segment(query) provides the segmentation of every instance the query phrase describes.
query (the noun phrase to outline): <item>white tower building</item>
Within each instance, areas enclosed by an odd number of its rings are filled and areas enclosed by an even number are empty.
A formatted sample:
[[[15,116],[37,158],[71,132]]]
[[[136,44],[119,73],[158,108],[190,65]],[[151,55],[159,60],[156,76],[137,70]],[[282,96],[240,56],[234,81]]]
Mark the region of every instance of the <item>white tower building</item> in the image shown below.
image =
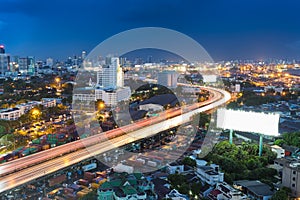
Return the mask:
[[[123,87],[124,85],[124,74],[121,67],[120,68],[119,58],[117,57],[113,57],[109,59],[109,63],[107,63],[108,65],[101,68],[97,73],[97,83],[101,88],[108,89],[115,89],[119,87]]]
[[[123,72],[121,67],[120,66],[119,58],[117,57],[107,57],[106,60],[106,66],[101,67],[97,73],[97,85],[98,89],[95,89],[95,98],[98,99],[102,99],[105,103],[106,104],[110,106],[114,106],[120,101],[126,100],[130,98],[131,92],[129,87],[124,87],[124,72]]]
[[[47,58],[46,61],[46,65],[50,67],[52,67],[54,63],[52,58]]]

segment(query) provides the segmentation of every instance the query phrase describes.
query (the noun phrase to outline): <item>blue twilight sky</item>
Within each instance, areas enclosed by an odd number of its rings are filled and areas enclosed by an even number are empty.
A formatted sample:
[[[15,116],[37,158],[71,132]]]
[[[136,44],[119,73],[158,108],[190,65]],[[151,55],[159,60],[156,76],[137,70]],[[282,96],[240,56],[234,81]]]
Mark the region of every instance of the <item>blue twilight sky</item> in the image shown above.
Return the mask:
[[[79,53],[83,50],[90,51],[99,43],[109,37],[122,31],[138,27],[153,26],[173,29],[188,35],[199,42],[210,54],[214,60],[245,59],[260,59],[275,58],[300,59],[300,1],[296,0],[176,0],[44,0],[0,0],[0,44],[4,44],[8,53],[22,56],[33,55],[40,59],[51,57],[62,59]]]

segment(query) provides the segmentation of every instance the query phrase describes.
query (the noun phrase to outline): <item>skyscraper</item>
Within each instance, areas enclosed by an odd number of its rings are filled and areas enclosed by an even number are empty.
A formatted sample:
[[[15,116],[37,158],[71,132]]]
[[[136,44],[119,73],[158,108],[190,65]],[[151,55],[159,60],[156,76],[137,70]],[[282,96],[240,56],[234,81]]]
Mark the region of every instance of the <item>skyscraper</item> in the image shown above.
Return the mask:
[[[29,61],[27,57],[23,57],[25,58],[19,58],[18,61],[19,67],[18,71],[23,74],[27,74],[28,70]]]
[[[31,56],[26,58],[28,59],[28,74],[32,75],[36,75],[37,71],[37,67],[35,63],[35,58]]]
[[[7,54],[1,53],[0,56],[0,76],[4,76],[6,72],[10,71],[9,70],[10,56]]]
[[[9,70],[10,56],[7,54],[5,54],[5,50],[4,45],[0,45],[0,76],[4,76],[6,72],[10,71]]]
[[[0,54],[5,54],[5,50],[4,45],[0,45]]]
[[[46,61],[46,65],[50,67],[54,66],[53,65],[53,59],[51,58],[47,58]]]
[[[81,57],[83,61],[86,57],[86,51],[82,51],[82,54]]]
[[[100,67],[99,71],[97,71],[97,87],[95,90],[95,99],[102,99],[105,103],[106,105],[111,106],[116,106],[118,102],[130,99],[131,91],[129,87],[124,87],[124,73],[121,67],[120,66],[119,58],[117,57],[106,57],[104,66]]]
[[[117,57],[108,57],[110,58],[106,58],[106,66],[103,66],[97,73],[97,85],[105,89],[115,89],[119,87],[123,87],[124,85],[124,74],[121,67],[120,68],[119,58]]]

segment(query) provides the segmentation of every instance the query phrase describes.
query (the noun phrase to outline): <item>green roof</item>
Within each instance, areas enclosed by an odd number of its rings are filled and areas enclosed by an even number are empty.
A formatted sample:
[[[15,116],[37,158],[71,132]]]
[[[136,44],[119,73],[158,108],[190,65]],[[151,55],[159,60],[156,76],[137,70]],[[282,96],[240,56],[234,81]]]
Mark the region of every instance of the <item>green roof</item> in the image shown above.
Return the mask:
[[[115,179],[117,180],[108,181],[104,182],[100,187],[100,189],[113,189],[115,187],[120,187],[122,183],[123,182],[119,179]]]
[[[110,183],[108,182],[103,182],[105,183],[101,184],[100,189],[112,189],[112,187]]]
[[[112,187],[120,187],[122,183],[122,180],[118,179],[114,179],[116,180],[112,180],[108,182],[110,183]]]
[[[137,192],[135,188],[129,185],[125,186],[121,188],[123,191],[125,195],[130,195],[137,194]]]
[[[142,173],[133,173],[133,174],[136,178],[136,179],[140,180],[143,176]]]
[[[135,186],[137,185],[137,180],[135,179],[127,179],[127,181],[128,181],[130,185]]]

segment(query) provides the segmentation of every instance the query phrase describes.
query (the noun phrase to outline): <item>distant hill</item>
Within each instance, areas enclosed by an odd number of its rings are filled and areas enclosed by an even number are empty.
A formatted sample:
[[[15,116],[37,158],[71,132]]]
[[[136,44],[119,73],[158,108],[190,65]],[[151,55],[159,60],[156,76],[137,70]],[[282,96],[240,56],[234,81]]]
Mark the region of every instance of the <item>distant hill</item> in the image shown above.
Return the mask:
[[[150,48],[146,48],[144,49],[140,49],[132,51],[120,56],[121,57],[126,58],[132,62],[136,61],[138,59],[144,63],[151,62],[162,62],[160,61],[167,62],[172,62],[177,63],[186,60],[176,54],[163,50]]]

